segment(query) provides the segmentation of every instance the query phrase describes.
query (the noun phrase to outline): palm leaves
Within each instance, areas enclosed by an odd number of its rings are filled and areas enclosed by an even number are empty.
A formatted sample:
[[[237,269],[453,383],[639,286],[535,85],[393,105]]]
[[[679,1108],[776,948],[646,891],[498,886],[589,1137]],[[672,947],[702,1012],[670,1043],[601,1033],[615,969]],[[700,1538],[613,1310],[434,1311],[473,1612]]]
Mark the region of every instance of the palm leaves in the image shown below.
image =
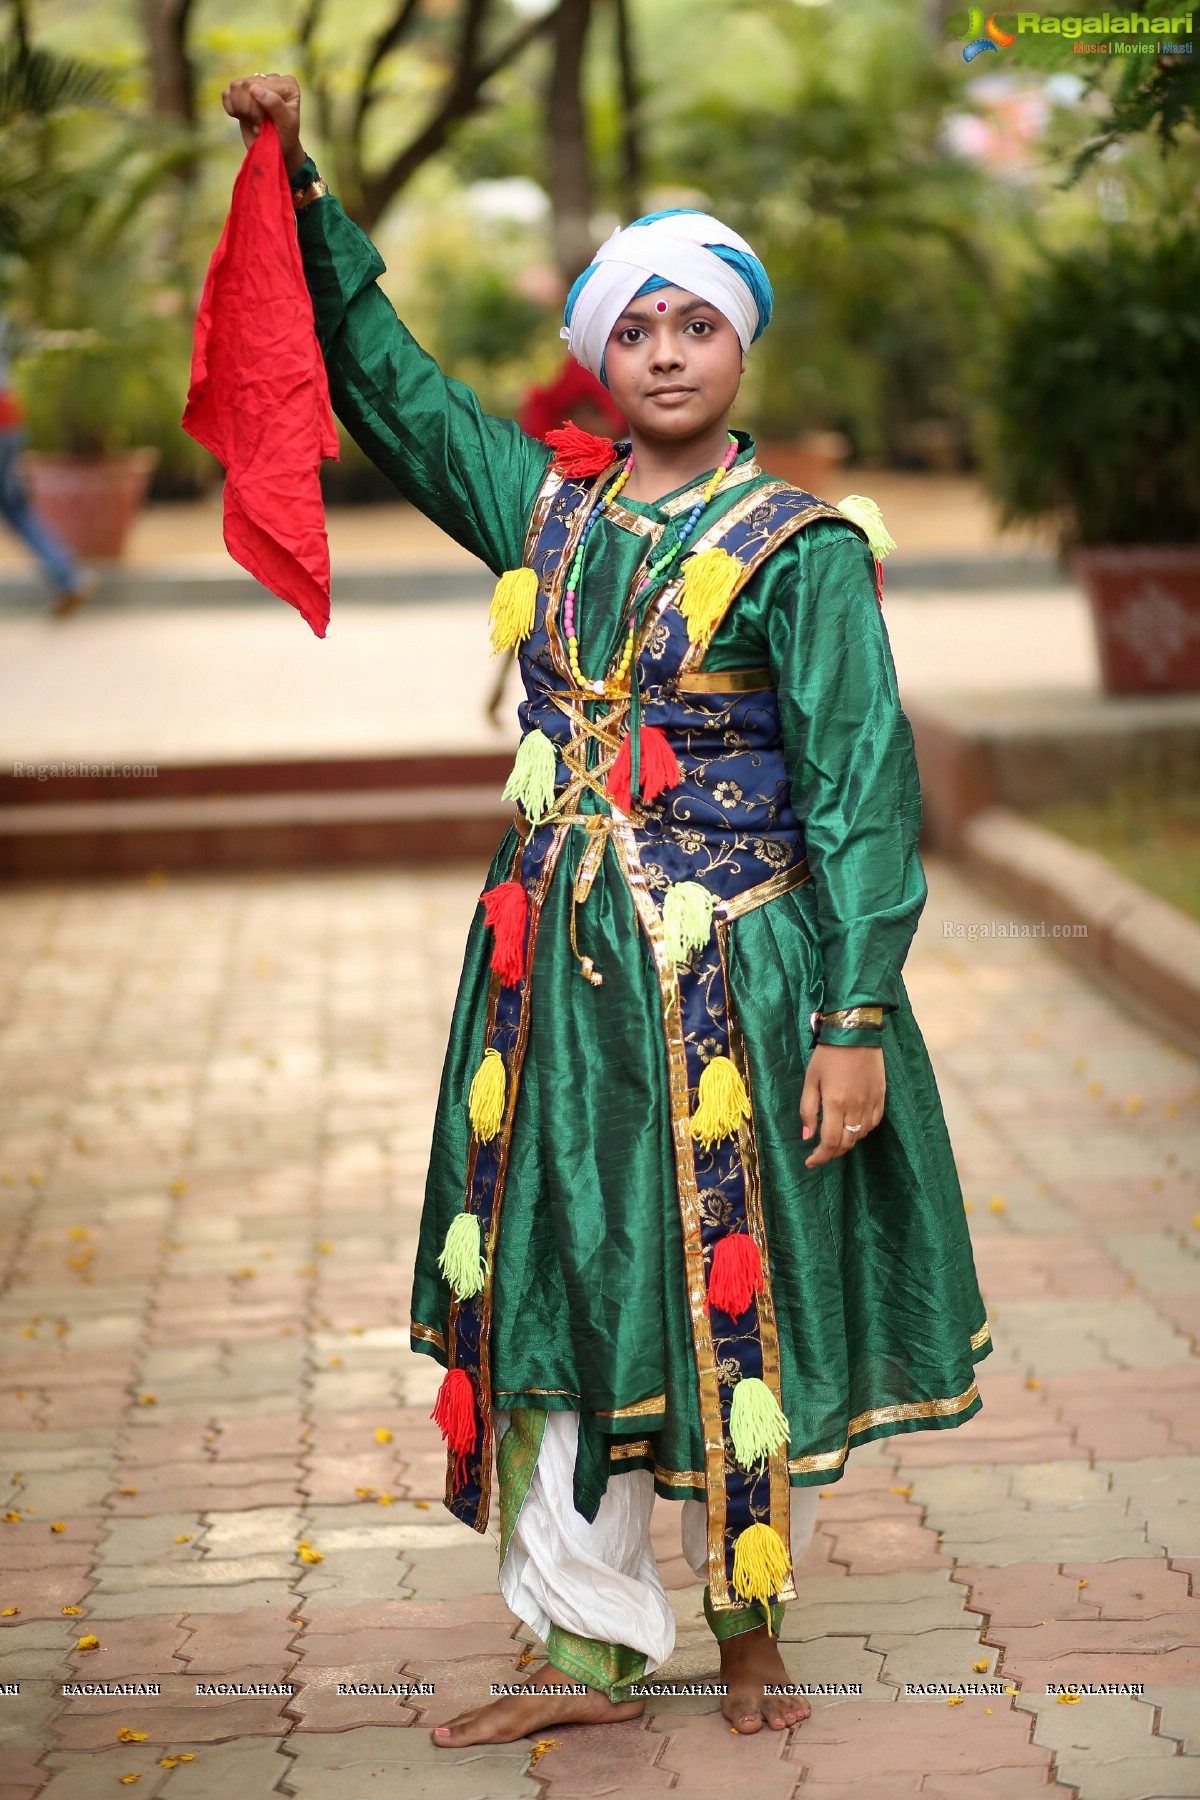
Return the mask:
[[[54,164],[49,138],[50,122],[73,109],[109,105],[114,93],[112,77],[103,68],[44,50],[0,45],[0,169],[4,170],[0,192],[0,254],[23,255],[37,236],[47,208],[59,193],[65,176]]]

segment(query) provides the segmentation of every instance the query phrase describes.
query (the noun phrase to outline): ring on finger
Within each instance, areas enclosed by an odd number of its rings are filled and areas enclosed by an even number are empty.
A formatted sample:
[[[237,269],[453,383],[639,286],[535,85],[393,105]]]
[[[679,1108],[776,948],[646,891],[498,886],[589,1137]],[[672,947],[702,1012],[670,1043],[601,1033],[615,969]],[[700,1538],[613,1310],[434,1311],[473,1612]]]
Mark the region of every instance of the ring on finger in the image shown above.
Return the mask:
[[[859,1125],[854,1125],[844,1124],[843,1131],[855,1134],[862,1130],[861,1122]]]

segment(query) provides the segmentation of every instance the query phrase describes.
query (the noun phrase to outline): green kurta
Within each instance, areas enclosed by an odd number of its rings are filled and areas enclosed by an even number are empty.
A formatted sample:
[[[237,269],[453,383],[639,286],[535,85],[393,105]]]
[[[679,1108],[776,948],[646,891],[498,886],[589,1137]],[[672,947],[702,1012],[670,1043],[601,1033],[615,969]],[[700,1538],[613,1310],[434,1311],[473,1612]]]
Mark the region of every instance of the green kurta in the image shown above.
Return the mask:
[[[990,1348],[940,1096],[900,973],[927,892],[917,849],[921,800],[909,726],[901,709],[869,551],[851,525],[828,518],[799,531],[764,561],[728,611],[704,659],[704,672],[767,667],[778,693],[782,750],[813,879],[729,925],[727,987],[748,1056],[793,1485],[836,1480],[850,1444],[897,1431],[958,1424],[979,1407],[971,1365]],[[601,989],[583,983],[569,940],[572,885],[588,837],[570,829],[544,904],[533,961],[528,1043],[512,1132],[492,1288],[490,1370],[494,1404],[580,1411],[582,1452],[614,1467],[651,1467],[662,1494],[703,1497],[705,1460],[683,1255],[659,978],[624,875],[610,846],[577,924],[579,949],[605,971]],[[383,261],[331,196],[300,214],[299,237],[336,411],[358,442],[405,496],[496,572],[521,566],[526,531],[551,454],[510,420],[490,416],[415,343],[376,284]],[[450,1293],[436,1262],[450,1222],[461,1213],[471,1135],[465,1098],[483,1052],[492,942],[480,911],[470,931],[437,1112],[413,1295],[413,1345],[445,1362]],[[812,1043],[809,1013],[875,1003],[885,1007],[886,1117],[849,1155],[810,1171],[797,1108]],[[623,638],[630,585],[647,552],[646,527],[664,522],[689,487],[652,505],[626,501],[592,533],[579,612],[580,660],[588,675],[602,672]],[[738,461],[705,518],[705,526],[765,481],[743,436]],[[508,832],[483,886],[507,879],[519,838]],[[665,1394],[662,1425],[639,1437],[635,1409]],[[651,889],[657,887],[652,844],[640,856]],[[825,1041],[863,1042],[861,1035],[829,1033]]]

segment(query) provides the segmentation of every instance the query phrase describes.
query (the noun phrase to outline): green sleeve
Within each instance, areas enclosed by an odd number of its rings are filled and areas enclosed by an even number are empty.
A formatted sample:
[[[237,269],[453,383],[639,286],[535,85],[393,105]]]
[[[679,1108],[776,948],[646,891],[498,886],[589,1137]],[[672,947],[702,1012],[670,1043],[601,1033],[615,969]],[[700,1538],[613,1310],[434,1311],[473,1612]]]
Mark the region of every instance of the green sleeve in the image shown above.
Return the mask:
[[[823,1012],[872,1003],[892,1010],[899,1001],[900,974],[928,891],[918,851],[922,805],[911,730],[900,705],[891,651],[876,595],[872,554],[853,528],[838,521],[822,521],[799,533],[779,553],[767,626],[770,661],[779,699],[783,742],[795,812],[803,824],[808,860],[813,873],[825,977]],[[853,1043],[878,1041],[876,1034],[828,1031],[823,1041]]]
[[[406,498],[497,573],[520,565],[526,526],[552,453],[544,443],[522,432],[514,421],[485,413],[471,388],[444,375],[434,359],[417,344],[376,282],[386,266],[371,242],[331,195],[312,202],[297,215],[299,241],[319,342],[325,358],[334,410],[356,442]],[[317,171],[310,160],[293,177],[293,188],[315,180]]]

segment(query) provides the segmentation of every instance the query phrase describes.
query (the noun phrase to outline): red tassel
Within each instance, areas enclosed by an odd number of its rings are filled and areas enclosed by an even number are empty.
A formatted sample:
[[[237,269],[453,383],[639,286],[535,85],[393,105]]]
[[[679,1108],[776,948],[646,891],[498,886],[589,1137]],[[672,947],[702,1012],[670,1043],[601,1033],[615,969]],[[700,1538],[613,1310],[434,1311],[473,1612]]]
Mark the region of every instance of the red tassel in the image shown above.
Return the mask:
[[[555,472],[570,478],[594,478],[611,466],[616,459],[613,440],[590,434],[567,420],[561,427],[544,433],[544,441],[556,450],[553,466]]]
[[[456,1455],[453,1486],[456,1492],[466,1478],[467,1458],[474,1448],[477,1432],[474,1393],[469,1375],[462,1368],[450,1368],[446,1373],[440,1386],[430,1418],[439,1426],[448,1450]]]
[[[736,1320],[745,1312],[754,1296],[764,1291],[764,1277],[759,1247],[752,1237],[742,1231],[724,1236],[716,1243],[712,1256],[708,1287],[708,1303]]]
[[[677,760],[664,733],[657,727],[642,725],[640,737],[640,778],[642,803],[650,804],[666,789],[678,785],[682,778]],[[621,744],[606,785],[607,796],[623,811],[628,811],[631,804],[631,741],[628,732]]]
[[[499,884],[481,895],[485,910],[485,921],[495,932],[495,944],[490,967],[499,974],[504,985],[515,986],[523,979],[525,972],[525,942],[528,913],[528,898],[523,885],[515,880]]]
[[[881,608],[883,604],[883,587],[884,579],[883,564],[880,558],[876,557],[875,562],[877,601]]]

